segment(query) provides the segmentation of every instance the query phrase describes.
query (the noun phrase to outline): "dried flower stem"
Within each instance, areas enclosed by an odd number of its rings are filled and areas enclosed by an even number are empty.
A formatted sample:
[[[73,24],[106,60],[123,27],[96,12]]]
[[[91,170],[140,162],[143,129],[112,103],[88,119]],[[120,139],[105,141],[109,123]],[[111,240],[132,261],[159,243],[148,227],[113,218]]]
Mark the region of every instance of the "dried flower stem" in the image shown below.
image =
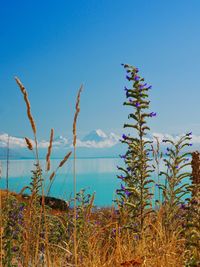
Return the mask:
[[[52,149],[53,140],[54,134],[54,129],[51,129],[50,140],[48,148],[48,151],[46,157],[46,171],[49,171],[50,169],[50,157]]]
[[[24,98],[27,108],[27,114],[32,127],[32,129],[34,133],[35,135],[36,133],[36,127],[33,117],[31,113],[31,108],[30,103],[28,98],[28,94],[25,88],[19,79],[20,78],[15,77],[15,79],[21,91],[24,96]]]
[[[31,111],[31,107],[30,102],[28,98],[28,94],[24,86],[20,80],[18,79],[20,78],[15,77],[15,80],[19,87],[24,97],[24,100],[26,104],[27,110],[27,115],[31,125],[34,135],[35,146],[36,158],[38,164],[39,166],[39,160],[38,149],[38,145],[36,133],[37,133],[36,129],[36,125],[33,117]]]

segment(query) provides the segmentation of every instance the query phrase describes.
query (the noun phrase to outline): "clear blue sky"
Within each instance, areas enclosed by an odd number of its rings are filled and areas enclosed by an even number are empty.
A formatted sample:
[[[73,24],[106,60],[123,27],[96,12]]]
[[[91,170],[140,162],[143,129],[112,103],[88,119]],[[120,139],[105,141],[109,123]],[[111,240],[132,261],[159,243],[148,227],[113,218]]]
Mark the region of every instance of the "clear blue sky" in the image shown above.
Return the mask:
[[[71,131],[76,94],[80,84],[84,82],[84,91],[81,98],[81,111],[78,123],[79,134],[83,135],[91,130],[99,128],[106,131],[120,133],[128,113],[128,109],[122,105],[125,97],[123,87],[127,84],[124,71],[120,64],[127,63],[137,66],[148,83],[152,84],[153,88],[150,95],[152,111],[157,112],[158,116],[152,119],[151,127],[153,132],[176,133],[191,130],[196,134],[200,134],[200,17],[200,0],[168,0],[164,1],[156,0],[72,0],[42,1],[34,0],[6,1],[0,0],[0,132],[6,132],[11,135],[22,136],[32,136],[30,127],[26,116],[23,98],[13,78],[16,74],[23,82],[29,93],[33,114],[37,123],[39,138],[48,138],[50,128],[54,126],[56,134],[69,135]]]

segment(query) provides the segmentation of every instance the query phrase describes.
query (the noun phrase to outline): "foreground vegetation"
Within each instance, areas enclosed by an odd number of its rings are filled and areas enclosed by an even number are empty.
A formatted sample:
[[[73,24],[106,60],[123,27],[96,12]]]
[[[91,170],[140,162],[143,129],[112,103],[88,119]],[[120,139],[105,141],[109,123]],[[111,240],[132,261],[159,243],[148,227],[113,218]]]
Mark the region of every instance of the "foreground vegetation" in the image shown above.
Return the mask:
[[[147,124],[147,119],[157,116],[155,112],[149,112],[149,106],[148,93],[150,88],[139,75],[138,69],[128,65],[123,65],[127,73],[126,79],[132,84],[129,88],[125,87],[126,95],[125,105],[131,107],[131,112],[128,117],[130,122],[125,124],[124,128],[131,130],[122,136],[122,141],[127,147],[127,152],[121,156],[125,163],[122,167],[118,167],[119,173],[118,178],[122,181],[121,186],[116,192],[118,196],[113,207],[100,209],[94,206],[94,195],[87,194],[84,189],[76,193],[76,128],[77,120],[80,109],[80,98],[82,86],[78,92],[73,127],[74,197],[61,208],[50,205],[46,196],[53,185],[57,170],[65,164],[73,152],[68,152],[55,171],[49,174],[48,192],[44,192],[44,181],[39,159],[37,143],[37,131],[35,122],[31,112],[31,108],[27,92],[20,80],[15,78],[24,97],[27,109],[27,114],[33,131],[35,143],[33,145],[29,138],[25,138],[27,148],[35,154],[36,161],[31,184],[23,188],[20,195],[0,191],[0,206],[1,210],[0,225],[0,266],[81,266],[85,267],[116,266],[155,266],[160,267],[169,266],[200,266],[200,157],[198,152],[189,153],[188,149],[191,145],[191,133],[184,134],[177,140],[163,140],[166,151],[165,156],[160,150],[160,144],[157,138],[155,143],[146,137],[150,129]],[[50,159],[53,142],[54,131],[52,128],[46,159],[46,173],[50,171]],[[32,192],[27,199],[22,199],[22,194],[27,188]],[[166,169],[160,170],[160,161],[165,163]],[[192,172],[184,171],[192,165]]]

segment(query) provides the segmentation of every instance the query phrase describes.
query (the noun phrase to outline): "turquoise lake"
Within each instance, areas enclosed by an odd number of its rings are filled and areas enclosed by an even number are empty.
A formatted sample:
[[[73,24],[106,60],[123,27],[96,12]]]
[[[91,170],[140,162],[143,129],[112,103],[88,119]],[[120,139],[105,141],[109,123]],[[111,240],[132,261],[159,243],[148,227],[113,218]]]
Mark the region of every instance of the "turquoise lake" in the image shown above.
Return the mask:
[[[98,206],[111,206],[116,195],[115,193],[116,189],[120,187],[121,180],[117,178],[117,175],[121,173],[118,171],[117,166],[122,166],[123,162],[121,158],[86,158],[82,159],[77,159],[76,166],[77,192],[85,187],[87,193],[91,193],[95,192],[95,199],[94,204]],[[9,190],[19,192],[22,188],[30,183],[32,174],[31,172],[34,168],[34,160],[24,160],[9,160]],[[73,161],[69,160],[57,173],[49,195],[59,198],[67,200],[71,197],[73,197]],[[51,171],[48,173],[43,172],[43,176],[47,187],[49,183],[49,177],[52,171],[54,171],[58,165],[60,161],[58,158],[51,161]],[[0,180],[0,188],[5,189],[6,187],[6,161],[1,161],[2,177]],[[41,160],[40,162],[43,169],[45,169],[45,160]],[[151,190],[156,190],[156,195],[158,195],[158,190],[156,187]],[[157,175],[155,175],[154,180],[157,181]]]

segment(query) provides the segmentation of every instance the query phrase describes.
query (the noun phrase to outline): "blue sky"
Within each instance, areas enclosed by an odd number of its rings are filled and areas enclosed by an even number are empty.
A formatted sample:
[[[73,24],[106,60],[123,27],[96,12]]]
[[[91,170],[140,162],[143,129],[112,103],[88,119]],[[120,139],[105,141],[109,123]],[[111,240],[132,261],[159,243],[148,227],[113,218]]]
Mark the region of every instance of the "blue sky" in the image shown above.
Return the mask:
[[[127,63],[137,66],[141,70],[140,74],[145,77],[146,81],[153,86],[150,97],[151,103],[151,110],[157,112],[158,116],[150,122],[152,132],[173,133],[175,134],[191,130],[196,134],[200,134],[200,91],[198,78],[200,73],[200,0],[170,0],[166,1],[152,0],[78,0],[40,1],[36,0],[6,1],[0,0],[0,131],[17,136],[32,136],[31,129],[27,120],[23,98],[14,80],[14,76],[18,76],[23,82],[28,91],[32,107],[32,112],[37,124],[39,138],[48,138],[51,126],[55,129],[55,134],[69,136],[71,132],[76,95],[80,84],[84,82],[84,89],[81,99],[81,111],[78,121],[78,130],[80,136],[94,129],[101,129],[108,132],[113,131],[117,133],[122,133],[123,124],[126,120],[129,110],[122,105],[125,97],[123,87],[127,84],[124,71],[120,64]]]

